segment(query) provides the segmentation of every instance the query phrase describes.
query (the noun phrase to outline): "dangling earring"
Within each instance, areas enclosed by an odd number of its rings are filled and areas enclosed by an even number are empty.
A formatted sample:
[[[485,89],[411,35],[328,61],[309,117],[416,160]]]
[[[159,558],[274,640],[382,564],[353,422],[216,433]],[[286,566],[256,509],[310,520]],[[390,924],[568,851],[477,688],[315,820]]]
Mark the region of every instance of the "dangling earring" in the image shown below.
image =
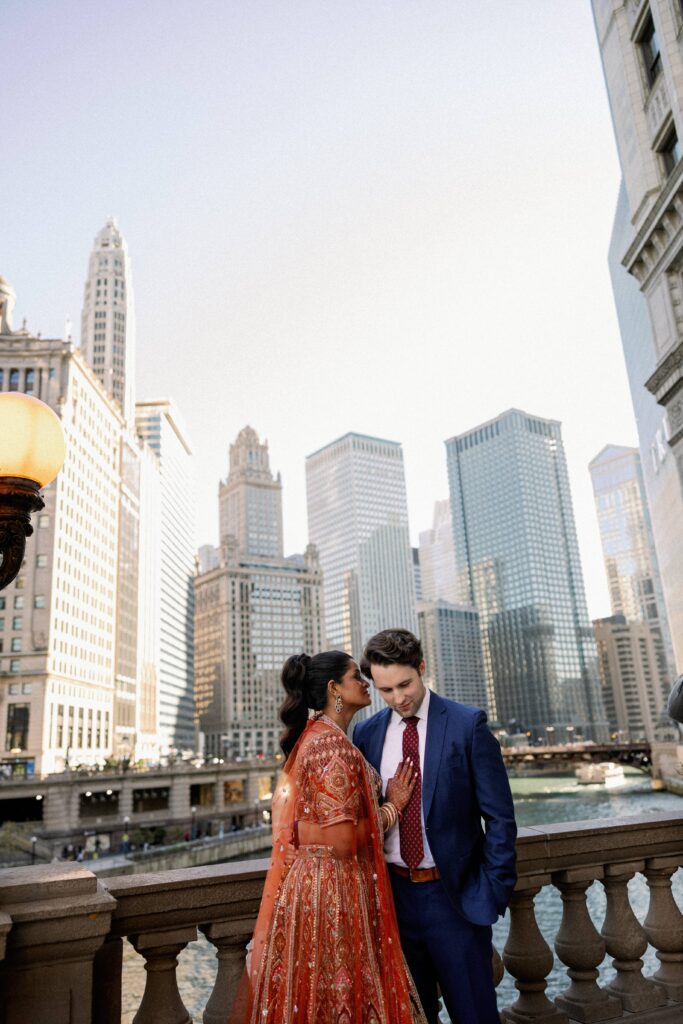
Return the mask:
[[[344,708],[344,704],[341,696],[337,693],[335,701],[335,711],[337,714],[341,714]]]

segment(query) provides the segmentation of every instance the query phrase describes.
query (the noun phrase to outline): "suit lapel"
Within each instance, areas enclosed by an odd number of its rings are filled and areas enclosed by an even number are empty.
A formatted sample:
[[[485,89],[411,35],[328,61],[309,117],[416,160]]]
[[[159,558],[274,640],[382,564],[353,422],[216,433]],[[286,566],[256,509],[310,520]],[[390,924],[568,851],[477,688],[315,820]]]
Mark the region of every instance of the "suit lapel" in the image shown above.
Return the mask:
[[[433,691],[430,695],[429,710],[427,724],[427,736],[424,763],[424,775],[422,787],[422,797],[424,820],[427,820],[433,798],[440,765],[441,757],[447,722],[447,712],[445,703]]]
[[[378,715],[374,724],[374,727],[370,729],[366,747],[366,758],[379,774],[380,770],[383,749],[386,733],[391,715],[391,708],[385,708]]]

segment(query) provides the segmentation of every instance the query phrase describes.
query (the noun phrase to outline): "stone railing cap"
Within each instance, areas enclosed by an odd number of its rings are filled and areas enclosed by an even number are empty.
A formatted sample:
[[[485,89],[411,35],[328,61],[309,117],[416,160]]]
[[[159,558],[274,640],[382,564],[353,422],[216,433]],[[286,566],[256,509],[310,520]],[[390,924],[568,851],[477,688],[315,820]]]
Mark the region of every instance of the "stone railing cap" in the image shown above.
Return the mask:
[[[46,900],[91,895],[97,892],[98,884],[96,876],[82,865],[75,863],[59,863],[6,869],[0,872],[0,906]]]

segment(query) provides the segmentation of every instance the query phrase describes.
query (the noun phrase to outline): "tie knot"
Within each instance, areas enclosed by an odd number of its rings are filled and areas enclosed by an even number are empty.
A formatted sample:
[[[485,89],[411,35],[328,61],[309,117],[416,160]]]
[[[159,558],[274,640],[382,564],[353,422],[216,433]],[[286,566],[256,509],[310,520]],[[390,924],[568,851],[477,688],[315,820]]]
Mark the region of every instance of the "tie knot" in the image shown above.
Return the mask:
[[[419,716],[411,716],[404,719],[406,726],[410,726],[416,729],[419,721]]]

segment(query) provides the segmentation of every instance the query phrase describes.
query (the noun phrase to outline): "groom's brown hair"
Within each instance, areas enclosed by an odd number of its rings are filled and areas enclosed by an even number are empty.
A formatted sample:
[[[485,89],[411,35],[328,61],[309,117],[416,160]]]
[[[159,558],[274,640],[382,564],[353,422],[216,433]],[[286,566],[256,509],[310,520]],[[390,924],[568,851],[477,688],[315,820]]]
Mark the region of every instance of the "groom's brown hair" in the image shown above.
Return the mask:
[[[372,664],[380,665],[401,664],[418,669],[424,660],[421,642],[413,633],[405,629],[387,629],[376,634],[367,642],[361,661],[361,670],[365,676],[371,673]]]

